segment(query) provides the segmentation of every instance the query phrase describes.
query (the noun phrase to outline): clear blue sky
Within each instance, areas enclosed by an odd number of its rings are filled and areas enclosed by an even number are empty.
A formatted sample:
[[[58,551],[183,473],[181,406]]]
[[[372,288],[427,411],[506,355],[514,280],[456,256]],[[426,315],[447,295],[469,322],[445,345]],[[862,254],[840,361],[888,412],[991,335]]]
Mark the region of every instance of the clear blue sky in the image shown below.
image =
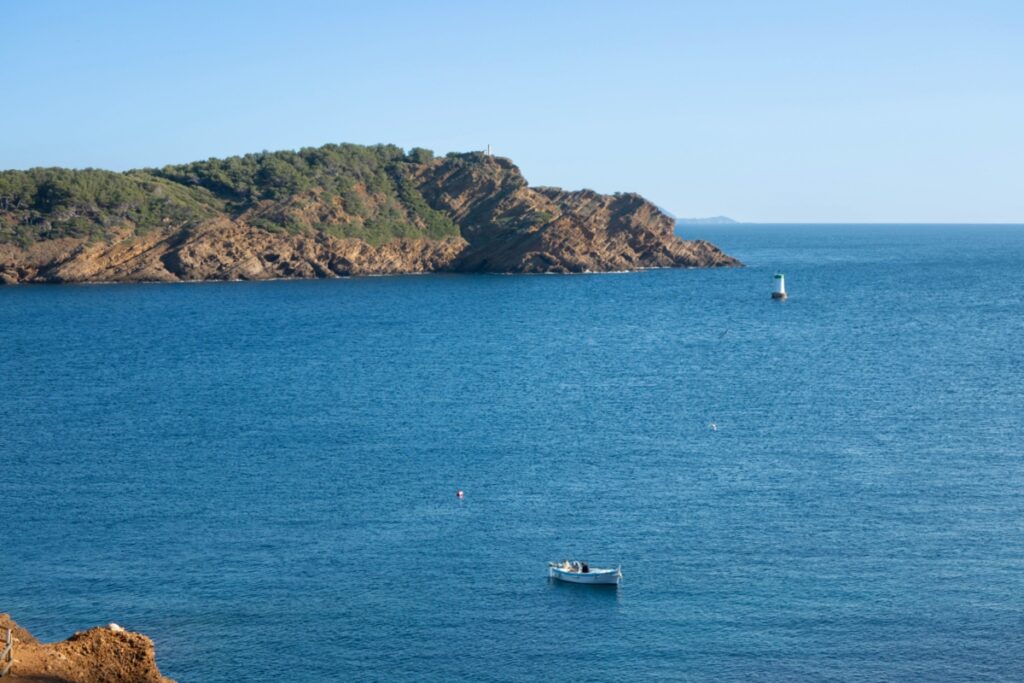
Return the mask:
[[[0,169],[52,165],[122,169],[335,142],[392,143],[444,151],[493,148],[519,165],[532,184],[638,191],[682,217],[722,214],[749,221],[861,221],[1024,222],[1024,2],[975,0],[954,2],[788,1],[624,2],[135,2],[8,0],[2,6],[0,49]]]

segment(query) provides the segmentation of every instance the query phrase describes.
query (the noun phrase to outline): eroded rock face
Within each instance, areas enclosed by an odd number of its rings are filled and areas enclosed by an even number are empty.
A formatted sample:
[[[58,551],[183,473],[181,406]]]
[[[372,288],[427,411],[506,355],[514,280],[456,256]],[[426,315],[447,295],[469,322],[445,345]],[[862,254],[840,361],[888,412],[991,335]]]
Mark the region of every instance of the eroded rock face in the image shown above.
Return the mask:
[[[247,216],[215,218],[197,226],[169,228],[138,236],[128,227],[99,244],[66,238],[36,243],[26,249],[0,243],[0,282],[113,282],[223,280],[253,280],[448,271],[521,273],[622,271],[648,268],[737,266],[742,264],[705,241],[683,241],[673,234],[673,221],[638,194],[603,195],[587,190],[567,192],[556,188],[531,188],[512,161],[475,153],[441,158],[418,166],[412,180],[430,207],[446,214],[458,225],[462,236],[443,239],[401,239],[374,246],[361,239],[335,237],[322,232],[293,235],[274,233],[247,224]]]
[[[451,215],[469,244],[453,265],[454,270],[488,272],[601,272],[663,267],[692,267],[737,266],[742,264],[705,241],[682,241],[673,234],[674,222],[655,206],[637,194],[602,195],[589,190],[571,191],[544,187],[530,188],[516,166],[506,159],[489,157],[475,158],[447,158],[424,169],[419,177],[419,190],[433,207]]]
[[[317,278],[358,275],[431,272],[445,269],[466,244],[461,239],[433,240],[399,240],[375,247],[362,240],[337,238],[324,234],[291,236],[272,233],[228,220],[210,222],[198,227],[136,237],[127,235],[109,243],[88,244],[73,240],[61,240],[60,244],[40,243],[27,250],[14,249],[7,245],[0,246],[0,277],[8,282],[162,282],[212,280],[263,280],[281,278]]]
[[[0,614],[0,630],[12,628],[14,639],[14,662],[10,674],[2,680],[17,683],[175,683],[170,679],[162,676],[157,667],[153,642],[146,636],[128,631],[99,627],[76,633],[65,641],[47,644],[40,643],[5,614]]]

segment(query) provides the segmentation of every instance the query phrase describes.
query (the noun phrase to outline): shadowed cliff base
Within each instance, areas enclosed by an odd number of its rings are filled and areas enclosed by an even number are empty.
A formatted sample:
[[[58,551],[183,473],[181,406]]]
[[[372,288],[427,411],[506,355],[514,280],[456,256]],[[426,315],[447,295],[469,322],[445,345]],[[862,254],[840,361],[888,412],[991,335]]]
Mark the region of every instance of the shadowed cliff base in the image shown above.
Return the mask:
[[[113,624],[107,627],[97,627],[76,633],[64,641],[46,644],[40,642],[12,620],[8,614],[0,614],[0,633],[6,634],[6,629],[11,628],[14,642],[12,668],[3,681],[13,683],[175,683],[170,679],[162,676],[157,667],[153,642],[144,635],[127,631]]]
[[[277,152],[122,173],[92,170],[42,169],[0,172],[0,282],[163,282],[209,280],[251,280],[433,272],[564,273],[636,270],[648,268],[740,266],[739,262],[708,242],[682,240],[673,234],[674,221],[637,193],[602,195],[589,190],[571,191],[545,187],[531,188],[511,160],[478,153],[450,154],[440,159],[419,148],[406,153],[394,146],[329,145],[292,152]]]

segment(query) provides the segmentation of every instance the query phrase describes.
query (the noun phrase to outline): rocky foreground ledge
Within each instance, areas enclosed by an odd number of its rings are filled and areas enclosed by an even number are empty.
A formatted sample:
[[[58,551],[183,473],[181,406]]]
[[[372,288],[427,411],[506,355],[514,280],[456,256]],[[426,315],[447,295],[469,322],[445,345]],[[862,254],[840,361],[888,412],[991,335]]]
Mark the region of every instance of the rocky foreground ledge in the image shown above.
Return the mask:
[[[427,150],[404,151],[388,146],[329,145],[292,152],[275,152],[118,174],[98,170],[38,169],[0,172],[0,283],[252,280],[437,272],[570,273],[742,265],[709,242],[680,240],[674,233],[674,221],[636,193],[604,194],[529,186],[519,169],[508,159],[478,153],[454,154],[435,159]]]
[[[161,675],[156,663],[154,643],[142,634],[127,631],[113,623],[107,627],[98,627],[76,633],[64,641],[46,644],[40,642],[13,621],[8,614],[0,614],[0,639],[6,634],[6,629],[11,628],[14,641],[14,661],[10,672],[0,680],[12,683],[174,683],[174,681]]]

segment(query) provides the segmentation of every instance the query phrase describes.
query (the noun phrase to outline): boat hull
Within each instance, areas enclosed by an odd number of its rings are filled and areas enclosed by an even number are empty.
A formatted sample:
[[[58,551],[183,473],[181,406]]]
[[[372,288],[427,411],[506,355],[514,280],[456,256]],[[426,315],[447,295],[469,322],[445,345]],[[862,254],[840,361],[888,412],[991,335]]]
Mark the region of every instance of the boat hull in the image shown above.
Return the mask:
[[[621,580],[621,571],[617,569],[592,569],[587,573],[568,571],[555,567],[549,567],[549,577],[558,580],[571,583],[601,585],[618,585]]]

